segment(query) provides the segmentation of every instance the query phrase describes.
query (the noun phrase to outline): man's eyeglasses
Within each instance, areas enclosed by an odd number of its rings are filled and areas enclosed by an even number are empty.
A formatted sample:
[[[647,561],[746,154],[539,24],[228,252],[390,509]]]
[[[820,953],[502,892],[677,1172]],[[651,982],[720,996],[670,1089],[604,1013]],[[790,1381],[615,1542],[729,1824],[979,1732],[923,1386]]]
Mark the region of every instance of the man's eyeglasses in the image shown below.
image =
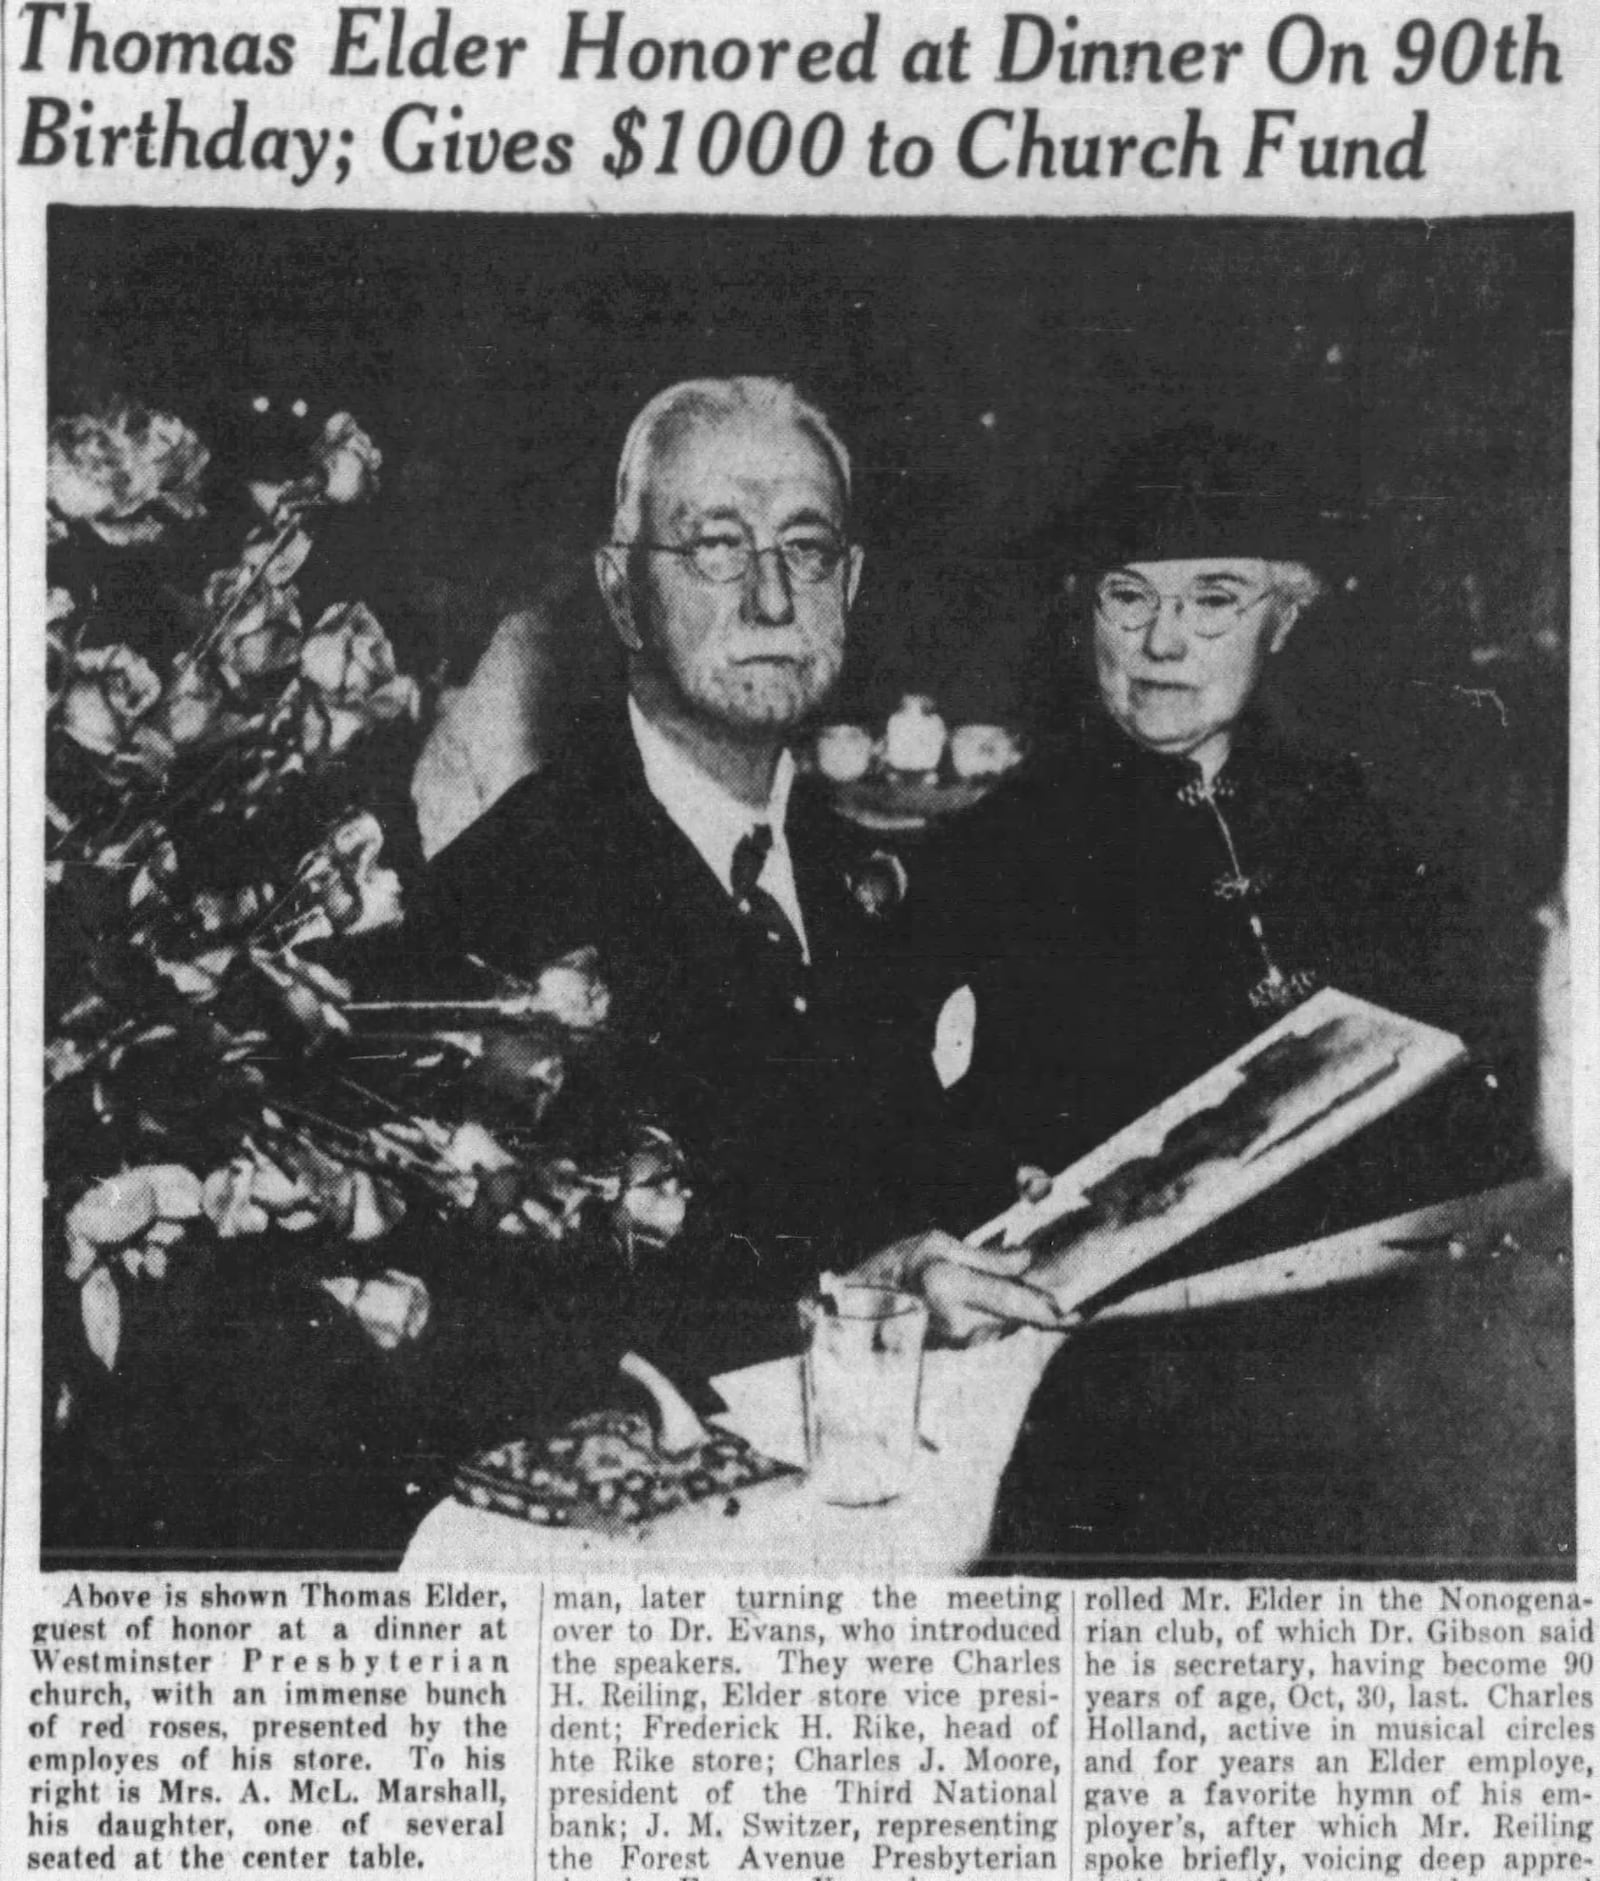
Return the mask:
[[[1102,577],[1095,589],[1097,611],[1106,622],[1130,634],[1146,632],[1158,617],[1163,601],[1173,603],[1183,615],[1190,631],[1206,639],[1220,638],[1236,628],[1242,619],[1276,591],[1272,587],[1256,589],[1241,586],[1230,579],[1198,579],[1176,593],[1165,593],[1136,575],[1115,571]]]
[[[747,580],[763,555],[778,555],[790,579],[801,585],[817,585],[833,576],[848,552],[849,544],[829,533],[793,534],[769,548],[758,549],[740,535],[705,533],[682,545],[642,542],[619,545],[680,558],[699,579],[713,585],[729,585]]]

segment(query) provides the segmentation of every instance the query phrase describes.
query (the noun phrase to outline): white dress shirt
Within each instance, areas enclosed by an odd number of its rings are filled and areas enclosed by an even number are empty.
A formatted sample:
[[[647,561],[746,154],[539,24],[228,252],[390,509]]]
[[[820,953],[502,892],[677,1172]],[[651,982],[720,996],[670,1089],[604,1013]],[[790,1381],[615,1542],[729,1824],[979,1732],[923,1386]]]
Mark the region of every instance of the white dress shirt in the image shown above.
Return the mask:
[[[774,836],[757,882],[775,899],[792,924],[808,962],[810,955],[785,829],[786,812],[796,770],[791,752],[780,753],[768,804],[762,813],[754,810],[719,785],[653,725],[630,696],[629,718],[650,792],[704,860],[731,898],[732,861],[737,844],[759,823],[769,823]]]

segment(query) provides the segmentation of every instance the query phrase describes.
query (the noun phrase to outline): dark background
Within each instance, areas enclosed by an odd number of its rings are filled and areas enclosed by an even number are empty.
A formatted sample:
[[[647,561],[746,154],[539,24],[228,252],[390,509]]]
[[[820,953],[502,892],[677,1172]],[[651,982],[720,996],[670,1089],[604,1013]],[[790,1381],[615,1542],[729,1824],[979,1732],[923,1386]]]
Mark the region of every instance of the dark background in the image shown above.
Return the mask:
[[[459,683],[506,612],[532,606],[559,648],[569,697],[603,685],[614,658],[592,598],[588,554],[606,530],[617,449],[636,409],[671,380],[752,370],[796,377],[834,416],[853,453],[867,568],[842,712],[882,713],[904,689],[934,692],[951,717],[1005,717],[1048,733],[1081,680],[1058,588],[1074,508],[1120,448],[1144,433],[1198,418],[1270,431],[1309,461],[1327,507],[1350,517],[1355,585],[1312,613],[1272,671],[1270,709],[1294,732],[1358,755],[1420,861],[1457,876],[1469,895],[1458,991],[1521,1036],[1510,1105],[1526,1107],[1537,934],[1528,916],[1559,878],[1565,842],[1572,230],[1567,217],[1465,222],[749,220],[337,215],[54,209],[50,224],[50,409],[67,414],[114,394],[178,413],[213,447],[212,520],[175,548],[114,558],[129,609],[164,581],[191,589],[238,552],[244,474],[289,473],[332,410],[355,412],[386,455],[379,502],[330,519],[304,575],[309,618],[322,598],[366,597],[386,624],[407,670]],[[1016,1496],[996,1546],[1009,1560],[1059,1559],[1063,1518],[1086,1556],[1242,1553],[1277,1560],[1273,1534],[1295,1533],[1307,1562],[1394,1562],[1395,1536],[1431,1524],[1436,1554],[1507,1572],[1513,1546],[1549,1570],[1570,1544],[1570,1275],[1558,1261],[1503,1262],[1407,1303],[1370,1289],[1219,1331],[1216,1319],[1076,1347],[1037,1401],[1013,1473],[1039,1472],[1056,1528]]]
[[[680,377],[758,370],[796,377],[835,417],[857,461],[858,532],[870,551],[844,708],[881,713],[905,689],[933,692],[953,717],[1005,717],[1047,729],[1077,678],[1056,581],[1073,505],[1131,438],[1196,417],[1267,430],[1306,457],[1330,507],[1362,519],[1352,538],[1359,583],[1304,624],[1272,675],[1272,709],[1295,730],[1359,754],[1418,854],[1457,873],[1482,919],[1493,973],[1522,975],[1533,954],[1525,914],[1558,876],[1564,842],[1572,267],[1569,218],[1441,222],[579,218],[54,209],[50,227],[50,375],[53,412],[114,391],[179,413],[214,447],[216,489],[292,456],[333,409],[353,410],[386,453],[381,502],[330,545],[323,578],[374,603],[409,668],[459,682],[505,611],[541,601],[560,622],[574,686],[591,690],[612,658],[605,633],[593,632],[587,554],[608,523],[614,461],[629,419],[650,394]]]

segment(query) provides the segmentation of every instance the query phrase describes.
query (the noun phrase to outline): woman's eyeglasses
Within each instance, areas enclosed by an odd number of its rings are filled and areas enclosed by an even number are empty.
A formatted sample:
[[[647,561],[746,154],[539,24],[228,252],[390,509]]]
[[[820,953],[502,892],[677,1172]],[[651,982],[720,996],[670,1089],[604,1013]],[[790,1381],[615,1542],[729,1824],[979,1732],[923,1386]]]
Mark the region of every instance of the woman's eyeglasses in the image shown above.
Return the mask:
[[[1107,623],[1129,634],[1146,632],[1156,620],[1164,603],[1172,605],[1183,617],[1188,629],[1203,638],[1220,638],[1238,626],[1242,619],[1276,591],[1272,588],[1253,589],[1225,579],[1198,578],[1180,590],[1168,593],[1133,574],[1114,572],[1102,577],[1095,589],[1097,611]]]

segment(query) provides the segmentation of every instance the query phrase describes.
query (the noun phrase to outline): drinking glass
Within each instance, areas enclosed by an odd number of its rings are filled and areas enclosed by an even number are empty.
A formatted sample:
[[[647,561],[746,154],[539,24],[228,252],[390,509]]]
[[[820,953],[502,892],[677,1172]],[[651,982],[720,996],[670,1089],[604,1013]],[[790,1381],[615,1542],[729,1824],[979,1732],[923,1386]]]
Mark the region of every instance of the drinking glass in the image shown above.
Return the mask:
[[[818,1494],[827,1502],[848,1506],[864,1506],[889,1502],[906,1492],[919,1449],[918,1417],[923,1347],[928,1323],[927,1305],[920,1297],[890,1287],[838,1284],[800,1302],[801,1327],[807,1341],[802,1363],[802,1389],[807,1466]]]

